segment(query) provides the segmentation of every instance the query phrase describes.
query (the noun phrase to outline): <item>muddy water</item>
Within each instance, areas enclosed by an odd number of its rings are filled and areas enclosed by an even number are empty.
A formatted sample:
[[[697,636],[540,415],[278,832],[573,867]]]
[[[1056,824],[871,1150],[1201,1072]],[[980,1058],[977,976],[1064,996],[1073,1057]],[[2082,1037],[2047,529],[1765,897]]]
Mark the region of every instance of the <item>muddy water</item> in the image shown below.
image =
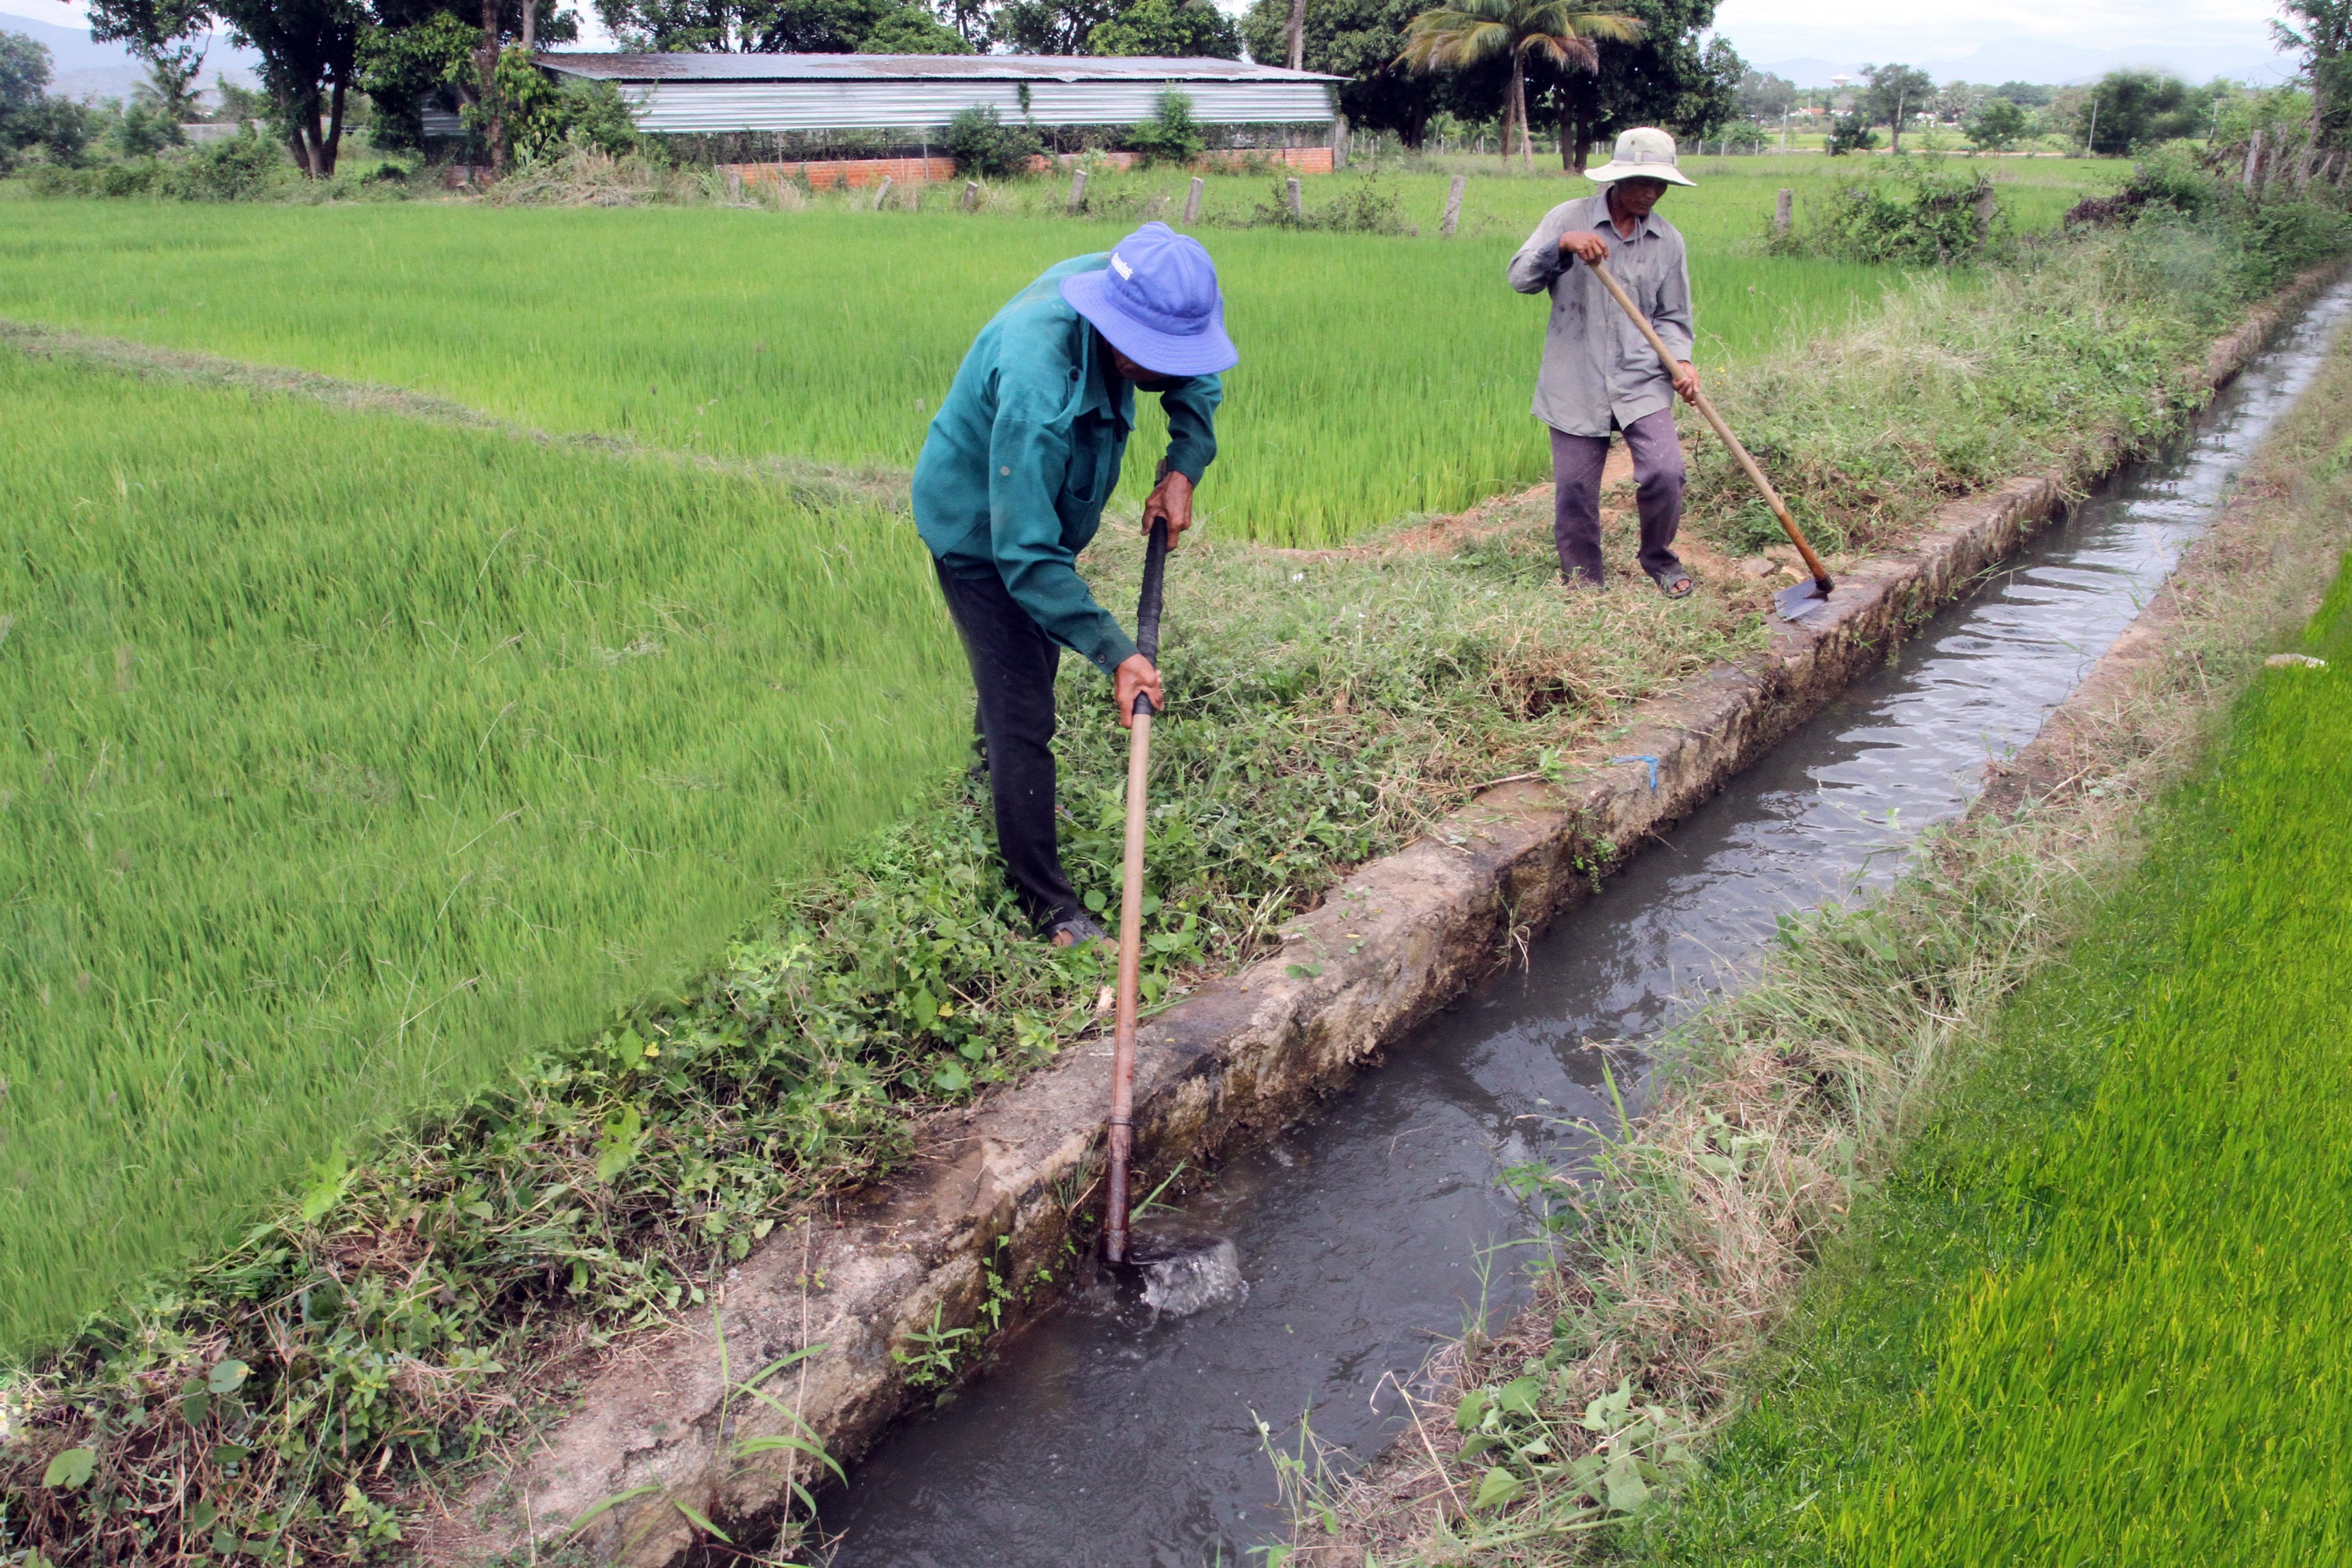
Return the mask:
[[[1963,809],[1990,759],[2015,752],[2128,622],[2214,513],[2231,477],[2309,383],[2352,305],[2352,284],[2321,297],[2226,393],[2175,455],[2129,469],[1853,689],[1543,936],[1525,968],[1496,980],[1391,1050],[1387,1063],[1273,1145],[1235,1160],[1187,1208],[1189,1219],[1231,1237],[1240,1277],[1155,1294],[1195,1311],[1163,1310],[1134,1291],[1075,1301],[1006,1346],[1000,1363],[946,1406],[907,1424],[878,1446],[824,1510],[838,1568],[1181,1568],[1241,1563],[1284,1530],[1256,1420],[1293,1436],[1303,1411],[1322,1440],[1369,1458],[1399,1430],[1391,1376],[1407,1373],[1470,1315],[1509,1309],[1522,1295],[1521,1223],[1496,1178],[1512,1163],[1573,1158],[1564,1119],[1608,1120],[1603,1054],[1639,1109],[1640,1054],[1619,1048],[1654,1035],[1735,976],[1785,913],[1853,898],[1896,874],[1916,831]]]

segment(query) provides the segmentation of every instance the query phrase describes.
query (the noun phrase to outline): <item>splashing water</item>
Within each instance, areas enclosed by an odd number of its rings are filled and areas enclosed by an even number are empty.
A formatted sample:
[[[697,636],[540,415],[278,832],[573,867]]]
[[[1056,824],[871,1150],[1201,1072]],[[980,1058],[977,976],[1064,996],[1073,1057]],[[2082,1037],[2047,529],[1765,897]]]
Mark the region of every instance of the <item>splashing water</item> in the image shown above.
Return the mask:
[[[1247,1297],[1248,1286],[1241,1272],[1236,1248],[1229,1239],[1217,1239],[1212,1246],[1145,1265],[1144,1303],[1159,1314],[1185,1318],[1213,1305],[1238,1302]]]

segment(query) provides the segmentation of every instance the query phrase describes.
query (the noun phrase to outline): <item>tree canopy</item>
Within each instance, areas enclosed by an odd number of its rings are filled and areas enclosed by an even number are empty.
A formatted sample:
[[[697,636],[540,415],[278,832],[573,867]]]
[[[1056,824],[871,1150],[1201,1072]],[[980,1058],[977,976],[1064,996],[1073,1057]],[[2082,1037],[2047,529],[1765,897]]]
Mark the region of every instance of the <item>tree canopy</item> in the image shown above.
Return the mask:
[[[1476,119],[1491,112],[1503,79],[1501,71],[1439,76],[1414,71],[1399,63],[1412,19],[1426,7],[1426,0],[1307,0],[1304,9],[1302,64],[1305,69],[1349,78],[1339,89],[1340,108],[1353,124],[1395,132],[1407,145],[1420,146],[1432,116],[1441,111],[1462,112]],[[1255,0],[1239,24],[1251,59],[1271,64],[1286,64],[1286,35],[1292,0]]]
[[[2178,79],[2147,70],[2109,72],[2090,93],[2077,127],[2093,152],[2118,155],[2174,138],[2200,134],[2204,129],[2209,101]]]
[[[1865,65],[1867,85],[1862,94],[1862,106],[1871,120],[1889,124],[1892,152],[1901,153],[1900,136],[1909,116],[1930,105],[1937,89],[1928,73],[1905,64]]]
[[[1658,125],[1686,140],[1709,136],[1738,116],[1738,89],[1748,68],[1728,42],[1718,36],[1700,41],[1713,25],[1717,0],[1611,0],[1611,7],[1643,23],[1640,38],[1602,47],[1597,72],[1536,70],[1530,87],[1561,123],[1563,165],[1580,171],[1586,167],[1588,148],[1637,125]]]
[[[1208,0],[1138,0],[1087,32],[1087,51],[1097,56],[1218,58],[1236,60],[1242,54],[1243,42],[1239,25]]]

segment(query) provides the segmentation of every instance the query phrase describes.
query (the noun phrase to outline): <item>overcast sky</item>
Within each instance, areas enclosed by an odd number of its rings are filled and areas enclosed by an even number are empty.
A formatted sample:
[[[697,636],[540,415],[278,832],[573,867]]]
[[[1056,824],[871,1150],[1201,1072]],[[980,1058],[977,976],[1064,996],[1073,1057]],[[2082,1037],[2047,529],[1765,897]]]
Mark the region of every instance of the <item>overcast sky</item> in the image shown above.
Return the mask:
[[[2277,12],[2266,0],[1990,0],[1895,5],[1883,0],[1721,0],[1716,26],[1751,61],[1768,61],[1798,57],[1916,60],[1965,57],[1990,39],[2036,41],[2098,51],[2125,42],[2179,48],[2220,46],[2268,49],[2268,23]]]
[[[1908,5],[1889,5],[1886,0],[1721,0],[1717,26],[1748,60],[1764,63],[1810,56],[1843,61],[1925,61],[1965,58],[1990,41],[2051,46],[2067,49],[2108,50],[2121,44],[2173,51],[2268,51],[2267,24],[2276,11],[2269,0],[1934,0]],[[69,26],[83,21],[83,6],[60,0],[0,0],[0,11]],[[583,5],[583,20],[593,33],[593,15]],[[1220,0],[1226,9],[1242,9],[1239,0]]]

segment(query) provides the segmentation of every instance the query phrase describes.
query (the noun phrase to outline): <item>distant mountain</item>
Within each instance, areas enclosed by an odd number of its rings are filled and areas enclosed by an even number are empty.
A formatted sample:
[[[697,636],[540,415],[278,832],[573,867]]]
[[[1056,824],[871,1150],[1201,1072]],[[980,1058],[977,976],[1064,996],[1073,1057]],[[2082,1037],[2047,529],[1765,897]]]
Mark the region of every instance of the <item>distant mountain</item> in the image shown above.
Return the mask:
[[[1939,83],[1958,79],[1989,85],[2014,79],[2049,86],[2093,81],[2116,68],[2153,68],[2200,85],[2218,76],[2271,86],[2295,74],[2292,58],[2249,46],[2124,46],[2100,49],[2021,41],[1988,42],[1966,58],[1904,61],[1926,70]],[[1859,79],[1864,63],[1809,57],[1759,63],[1757,68],[1780,75],[1801,88],[1829,88],[1837,74]]]
[[[127,98],[147,74],[144,66],[121,44],[94,42],[86,30],[61,26],[0,11],[0,30],[23,34],[47,47],[52,58],[51,92],[69,98]],[[215,35],[199,81],[209,89],[216,74],[225,74],[233,84],[258,87],[258,56],[235,47],[225,35]]]

